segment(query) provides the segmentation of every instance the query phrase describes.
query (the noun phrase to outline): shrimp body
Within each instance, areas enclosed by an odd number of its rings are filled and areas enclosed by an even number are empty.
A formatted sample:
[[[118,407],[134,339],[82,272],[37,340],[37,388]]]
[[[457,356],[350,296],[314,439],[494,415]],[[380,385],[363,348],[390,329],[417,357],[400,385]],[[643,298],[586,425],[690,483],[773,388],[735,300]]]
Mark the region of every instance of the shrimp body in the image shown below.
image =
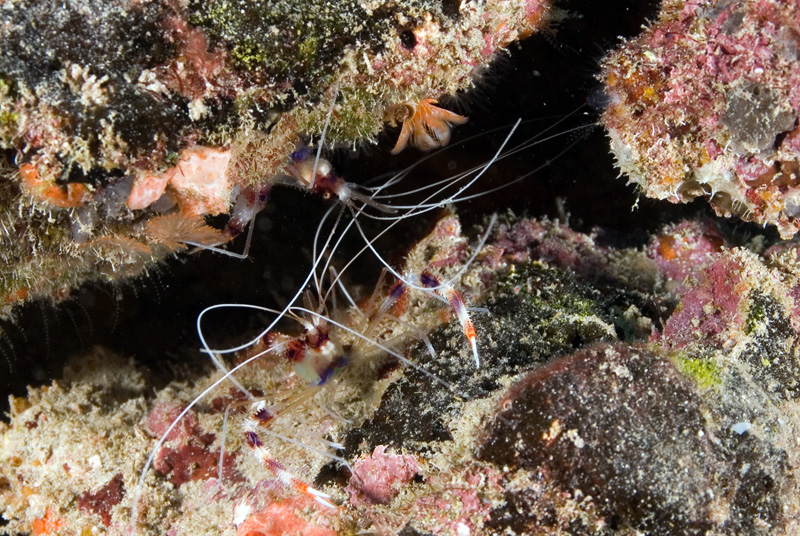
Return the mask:
[[[342,347],[331,338],[328,324],[324,317],[316,316],[310,321],[304,321],[304,331],[299,337],[292,337],[276,332],[269,331],[264,337],[264,341],[271,352],[276,354],[294,364],[296,372],[314,386],[324,385],[341,368],[347,364],[348,360]]]

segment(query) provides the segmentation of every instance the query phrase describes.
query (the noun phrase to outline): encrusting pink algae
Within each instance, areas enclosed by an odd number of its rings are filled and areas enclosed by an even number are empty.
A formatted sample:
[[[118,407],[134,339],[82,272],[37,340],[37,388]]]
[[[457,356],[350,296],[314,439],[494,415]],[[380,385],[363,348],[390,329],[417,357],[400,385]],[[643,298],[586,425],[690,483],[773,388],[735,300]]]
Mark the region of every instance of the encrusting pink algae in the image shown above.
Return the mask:
[[[797,120],[800,115],[800,14],[795,0],[768,0],[688,2],[681,0],[666,0],[662,5],[658,20],[648,26],[641,35],[623,44],[604,59],[602,79],[610,100],[601,121],[608,131],[618,168],[649,197],[686,203],[698,197],[708,199],[717,214],[776,226],[783,238],[791,238],[800,228],[800,127]]]

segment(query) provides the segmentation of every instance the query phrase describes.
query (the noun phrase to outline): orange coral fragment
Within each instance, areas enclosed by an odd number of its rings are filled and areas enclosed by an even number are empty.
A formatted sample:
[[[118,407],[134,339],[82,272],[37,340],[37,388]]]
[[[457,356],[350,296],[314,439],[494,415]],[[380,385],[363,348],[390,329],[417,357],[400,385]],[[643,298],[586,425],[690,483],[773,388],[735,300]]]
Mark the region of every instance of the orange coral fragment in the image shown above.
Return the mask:
[[[163,194],[168,184],[173,189],[182,210],[198,214],[222,214],[229,209],[232,186],[228,177],[228,167],[231,157],[231,151],[202,146],[195,146],[182,150],[179,163],[158,175],[148,174],[137,177],[127,201],[128,207],[133,210],[143,209],[158,200]]]
[[[64,186],[58,186],[54,182],[41,179],[36,166],[30,163],[25,163],[20,166],[20,175],[22,179],[21,185],[26,192],[38,200],[60,208],[72,208],[80,206],[90,199],[91,195],[85,184],[75,183],[71,183]]]
[[[5,303],[10,304],[25,300],[29,295],[29,290],[25,287],[12,291],[5,295],[4,298]]]
[[[673,260],[678,257],[678,252],[676,248],[676,241],[674,237],[670,236],[663,236],[658,239],[659,251],[662,257],[666,260]]]
[[[528,37],[547,23],[550,14],[548,3],[540,0],[529,0],[526,5],[523,12],[523,21],[527,27],[523,26],[519,33],[518,39],[524,39]]]
[[[175,172],[175,168],[171,168],[162,175],[144,175],[137,177],[132,188],[127,201],[127,206],[132,210],[139,210],[147,207],[159,199],[163,194],[172,176]]]
[[[410,141],[411,145],[421,150],[425,151],[444,146],[449,143],[452,126],[466,123],[468,118],[454,113],[434,105],[435,99],[423,99],[417,102],[409,101],[391,109],[392,122],[399,121],[403,123],[401,132],[397,142],[391,153],[396,155],[403,150]]]
[[[178,193],[180,209],[199,214],[219,214],[227,212],[229,208],[232,187],[227,172],[231,156],[231,150],[223,150],[202,146],[195,146],[182,151],[180,160],[170,182],[171,187]]]
[[[330,529],[312,524],[300,517],[295,513],[299,506],[296,500],[288,500],[277,503],[273,503],[263,510],[245,520],[238,528],[235,536],[335,536],[336,532]]]
[[[32,529],[32,533],[34,536],[47,535],[55,533],[65,526],[65,519],[56,516],[52,509],[48,507],[45,516],[41,518],[34,519],[31,524]]]

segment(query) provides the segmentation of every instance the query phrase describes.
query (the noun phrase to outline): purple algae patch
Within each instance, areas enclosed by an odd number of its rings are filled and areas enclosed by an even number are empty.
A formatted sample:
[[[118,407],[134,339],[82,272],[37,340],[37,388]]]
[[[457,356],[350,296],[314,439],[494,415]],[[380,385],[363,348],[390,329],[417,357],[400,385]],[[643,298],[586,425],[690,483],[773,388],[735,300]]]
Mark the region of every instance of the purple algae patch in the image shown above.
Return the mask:
[[[671,346],[680,348],[692,343],[702,343],[710,347],[721,347],[728,332],[742,324],[743,319],[739,312],[739,306],[742,299],[742,278],[740,274],[742,266],[733,259],[719,259],[697,276],[701,279],[697,285],[688,290],[676,310],[666,323],[663,334],[664,341]]]
[[[388,504],[411,479],[421,470],[414,455],[400,455],[385,451],[387,447],[382,445],[376,447],[371,455],[357,461],[353,466],[353,475],[346,490],[350,497],[350,502],[355,506],[363,504]]]
[[[125,494],[123,475],[119,473],[105,485],[96,492],[86,492],[77,498],[77,506],[83,511],[99,515],[102,520],[104,525],[108,527],[111,523],[111,508],[121,502]]]
[[[651,240],[648,250],[648,254],[656,263],[664,277],[678,285],[683,286],[683,281],[690,276],[695,276],[705,266],[717,258],[719,254],[727,244],[716,223],[710,219],[694,221],[684,221],[668,226]]]
[[[220,455],[219,450],[214,450],[210,448],[216,436],[210,434],[198,434],[190,438],[175,448],[165,447],[159,452],[153,464],[154,469],[163,475],[177,487],[187,482],[208,479],[219,475],[219,465]],[[223,478],[229,481],[237,481],[242,478],[236,469],[236,455],[225,453],[222,471]]]
[[[154,435],[159,438],[166,434],[165,439],[170,441],[186,439],[192,435],[197,425],[197,419],[194,412],[190,412],[183,416],[179,422],[167,433],[167,431],[184,409],[183,404],[173,403],[158,403],[149,413],[146,424],[148,430]]]

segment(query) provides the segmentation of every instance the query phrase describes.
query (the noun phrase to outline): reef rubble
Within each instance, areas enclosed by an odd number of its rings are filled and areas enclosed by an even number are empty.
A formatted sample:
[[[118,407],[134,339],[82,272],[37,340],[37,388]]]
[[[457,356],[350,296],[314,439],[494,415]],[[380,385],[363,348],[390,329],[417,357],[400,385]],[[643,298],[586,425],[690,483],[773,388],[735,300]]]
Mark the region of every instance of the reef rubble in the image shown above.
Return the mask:
[[[0,535],[113,534],[270,536],[279,534],[520,535],[792,535],[800,533],[800,251],[798,239],[799,15],[792,0],[663,0],[657,18],[602,60],[602,90],[593,95],[620,171],[647,197],[681,203],[704,197],[720,218],[705,209],[631,217],[632,197],[608,205],[618,221],[649,221],[644,226],[603,226],[568,210],[579,197],[596,213],[608,202],[586,183],[600,159],[563,159],[553,181],[576,191],[569,203],[537,183],[558,218],[515,215],[489,185],[482,205],[442,209],[439,221],[402,228],[383,274],[369,262],[349,264],[342,250],[308,253],[336,268],[298,291],[281,323],[230,353],[197,352],[194,363],[157,368],[129,353],[95,347],[70,361],[57,379],[11,397],[7,421],[0,420]],[[400,127],[394,154],[410,143],[423,150],[447,142],[450,127],[464,122],[445,97],[469,88],[507,46],[553,23],[570,2],[330,1],[68,1],[59,7],[37,0],[0,0],[0,193],[0,319],[34,296],[59,301],[86,278],[119,279],[141,273],[190,246],[217,247],[241,231],[277,183],[331,195],[313,173],[310,146],[342,147],[374,142],[386,125]],[[525,171],[479,168],[503,186],[530,175],[531,157],[511,149]],[[219,305],[224,314],[258,309],[259,327],[279,313],[264,306]],[[300,273],[298,248],[286,248],[289,269]],[[779,234],[744,224],[734,218],[775,226]],[[379,212],[386,207],[364,194],[360,200]],[[257,286],[275,275],[264,267]]]

